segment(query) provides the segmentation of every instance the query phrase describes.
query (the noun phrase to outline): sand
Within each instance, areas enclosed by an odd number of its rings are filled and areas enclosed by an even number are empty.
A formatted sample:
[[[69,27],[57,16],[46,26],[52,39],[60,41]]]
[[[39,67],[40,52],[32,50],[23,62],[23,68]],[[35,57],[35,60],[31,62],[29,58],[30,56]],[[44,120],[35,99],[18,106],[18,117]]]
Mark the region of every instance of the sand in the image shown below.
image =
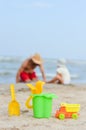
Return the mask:
[[[49,84],[45,84],[44,87],[43,92],[50,93],[55,93],[58,97],[57,99],[53,99],[52,114],[50,118],[40,118],[42,119],[34,118],[33,115],[33,110],[31,109],[27,109],[25,105],[25,102],[28,97],[30,94],[31,93],[27,86],[24,84],[15,84],[16,96],[17,100],[20,104],[21,108],[21,112],[20,116],[11,116],[13,117],[8,116],[8,105],[11,100],[10,89],[9,85],[1,84],[0,87],[0,130],[30,130],[28,129],[36,130],[40,129],[41,130],[78,130],[86,130],[86,85],[82,84],[72,85],[65,85]],[[62,102],[77,104],[80,104],[81,108],[80,109],[79,115],[80,114],[79,118],[76,120],[72,119],[68,119],[60,120],[57,118],[55,118],[55,113],[56,111],[59,107]]]

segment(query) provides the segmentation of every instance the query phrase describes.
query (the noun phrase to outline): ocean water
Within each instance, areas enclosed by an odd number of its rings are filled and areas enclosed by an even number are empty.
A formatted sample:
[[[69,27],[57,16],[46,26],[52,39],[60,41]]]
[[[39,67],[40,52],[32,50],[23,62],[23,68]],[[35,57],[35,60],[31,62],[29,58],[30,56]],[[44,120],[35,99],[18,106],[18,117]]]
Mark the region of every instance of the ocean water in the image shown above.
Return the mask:
[[[17,82],[15,80],[17,71],[22,63],[25,59],[26,58],[20,57],[16,57],[0,56],[0,83],[3,84],[8,84]],[[86,83],[86,61],[84,60],[75,60],[65,59],[66,63],[67,66],[71,74],[71,83]],[[44,62],[44,66],[47,79],[48,80],[50,79],[56,74],[57,62],[58,59],[46,59],[45,57]],[[39,68],[37,68],[36,71],[38,76],[40,80],[42,79],[41,74]]]

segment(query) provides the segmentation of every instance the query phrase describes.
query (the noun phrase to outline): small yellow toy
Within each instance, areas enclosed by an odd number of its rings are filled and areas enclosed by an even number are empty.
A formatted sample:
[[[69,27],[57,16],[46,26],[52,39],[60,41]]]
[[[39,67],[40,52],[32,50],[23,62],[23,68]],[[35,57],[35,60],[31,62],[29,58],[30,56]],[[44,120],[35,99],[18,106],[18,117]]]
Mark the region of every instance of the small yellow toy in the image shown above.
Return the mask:
[[[10,116],[14,116],[12,115],[19,116],[20,114],[20,106],[18,102],[16,100],[14,86],[14,84],[11,84],[10,88],[11,92],[12,101],[9,103],[8,108],[8,112]]]
[[[38,94],[42,93],[43,89],[43,86],[45,83],[41,81],[37,81],[35,86],[34,86],[31,84],[27,84],[27,85],[30,89],[33,95],[34,94]],[[30,105],[30,103],[31,99],[32,101],[32,96],[28,96],[30,97],[27,99],[25,104],[27,108],[32,108],[34,106]]]
[[[66,118],[70,118],[77,119],[79,115],[78,113],[80,109],[80,104],[73,104],[61,103],[60,109],[56,111],[55,117],[61,119],[62,120]]]

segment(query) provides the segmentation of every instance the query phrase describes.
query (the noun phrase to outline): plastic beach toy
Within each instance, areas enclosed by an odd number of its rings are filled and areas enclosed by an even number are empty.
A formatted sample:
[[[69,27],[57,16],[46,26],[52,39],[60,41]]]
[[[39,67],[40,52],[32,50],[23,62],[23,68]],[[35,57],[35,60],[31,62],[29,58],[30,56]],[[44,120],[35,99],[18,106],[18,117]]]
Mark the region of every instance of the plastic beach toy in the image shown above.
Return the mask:
[[[70,118],[77,119],[79,115],[78,113],[80,109],[80,104],[73,104],[61,103],[60,109],[56,111],[55,117],[61,119],[62,120],[66,118]]]
[[[27,85],[30,89],[32,94],[38,94],[42,93],[43,89],[43,86],[45,83],[41,81],[37,81],[35,86],[34,86],[31,84],[27,84]],[[27,108],[32,108],[33,107],[30,103],[31,99],[32,101],[32,96],[28,96],[30,97],[27,99],[25,104]]]
[[[21,115],[20,114],[20,106],[18,102],[19,101],[16,101],[15,91],[14,88],[14,84],[11,84],[10,88],[11,92],[12,101],[9,103],[8,108],[8,112],[10,116],[16,115],[17,116]]]
[[[33,94],[32,103],[33,101],[33,114],[35,118],[49,118],[51,116],[52,108],[52,100],[53,98],[57,98],[58,97],[54,94],[48,94],[50,93],[46,94]]]

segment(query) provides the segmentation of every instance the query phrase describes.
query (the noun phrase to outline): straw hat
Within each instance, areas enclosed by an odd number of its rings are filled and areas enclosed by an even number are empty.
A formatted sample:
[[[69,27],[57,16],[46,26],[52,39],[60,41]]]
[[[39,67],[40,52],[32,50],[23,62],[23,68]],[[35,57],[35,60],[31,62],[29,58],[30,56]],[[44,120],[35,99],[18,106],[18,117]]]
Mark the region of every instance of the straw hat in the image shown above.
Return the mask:
[[[31,58],[33,62],[39,65],[42,64],[42,60],[43,61],[41,57],[37,52],[36,54],[34,54]]]

